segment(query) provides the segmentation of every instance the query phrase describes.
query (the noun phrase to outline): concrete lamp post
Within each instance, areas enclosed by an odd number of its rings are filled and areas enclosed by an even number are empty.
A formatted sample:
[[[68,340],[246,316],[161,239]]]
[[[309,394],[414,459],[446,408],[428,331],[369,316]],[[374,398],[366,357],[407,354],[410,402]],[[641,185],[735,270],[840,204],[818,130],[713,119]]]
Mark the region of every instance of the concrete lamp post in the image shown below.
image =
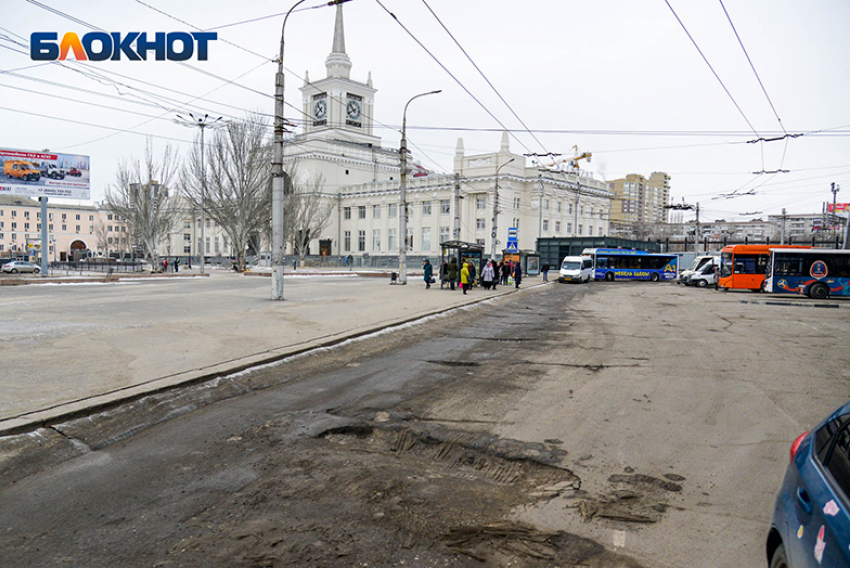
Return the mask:
[[[200,273],[205,274],[205,209],[206,187],[205,156],[205,141],[204,132],[207,127],[215,128],[222,119],[221,116],[213,120],[209,120],[209,115],[205,114],[203,118],[197,117],[189,113],[190,120],[178,115],[177,123],[185,126],[198,127],[200,131],[201,161],[201,173],[202,177],[201,190],[201,238]]]
[[[284,242],[283,211],[285,188],[285,174],[283,168],[284,98],[284,84],[283,65],[285,44],[284,39],[284,34],[286,23],[291,13],[306,0],[299,0],[287,12],[284,18],[281,31],[280,53],[277,61],[278,67],[275,79],[275,97],[274,136],[273,144],[274,148],[272,164],[272,237],[271,250],[272,279],[271,300],[283,300],[284,282]],[[344,3],[351,0],[331,0],[322,5],[316,7],[331,6]]]
[[[497,167],[496,173],[494,193],[493,216],[492,220],[491,245],[491,260],[495,260],[496,256],[496,244],[498,224],[499,204],[499,177],[501,169],[516,160],[516,158],[511,158],[510,160],[500,166]]]
[[[425,96],[441,93],[441,90],[427,92],[418,94],[411,98],[405,105],[403,113],[403,121],[401,134],[400,153],[400,177],[399,214],[399,284],[404,285],[407,283],[407,212],[406,193],[407,159],[406,122],[406,114],[409,104],[416,99]]]

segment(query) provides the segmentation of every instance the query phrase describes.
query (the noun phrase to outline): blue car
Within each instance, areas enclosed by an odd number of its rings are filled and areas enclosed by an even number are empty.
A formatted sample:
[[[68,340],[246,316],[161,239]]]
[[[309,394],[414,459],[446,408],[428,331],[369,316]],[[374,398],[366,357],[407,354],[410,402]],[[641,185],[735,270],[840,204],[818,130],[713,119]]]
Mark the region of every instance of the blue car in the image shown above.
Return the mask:
[[[850,403],[847,403],[812,430],[799,436],[790,447],[790,463],[776,500],[766,547],[769,568],[838,567],[850,567],[850,444]]]

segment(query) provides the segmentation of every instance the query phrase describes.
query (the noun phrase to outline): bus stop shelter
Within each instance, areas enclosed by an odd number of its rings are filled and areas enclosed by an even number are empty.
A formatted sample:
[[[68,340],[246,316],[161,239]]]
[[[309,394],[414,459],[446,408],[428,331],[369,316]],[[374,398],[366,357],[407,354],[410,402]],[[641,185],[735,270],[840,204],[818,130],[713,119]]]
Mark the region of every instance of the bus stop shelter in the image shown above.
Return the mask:
[[[464,260],[472,262],[476,270],[476,277],[481,274],[484,245],[459,241],[445,241],[440,244],[441,251],[440,266],[445,262],[450,262],[451,258],[455,258],[460,268]]]

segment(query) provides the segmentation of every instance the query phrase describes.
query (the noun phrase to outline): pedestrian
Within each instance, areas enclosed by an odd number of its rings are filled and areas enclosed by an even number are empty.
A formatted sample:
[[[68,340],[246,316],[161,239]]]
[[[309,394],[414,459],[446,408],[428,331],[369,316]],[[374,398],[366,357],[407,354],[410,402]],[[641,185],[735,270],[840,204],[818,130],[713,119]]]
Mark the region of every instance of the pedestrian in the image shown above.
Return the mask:
[[[458,280],[459,271],[458,268],[457,259],[453,256],[450,261],[448,269],[449,273],[449,278],[450,286],[451,290],[455,290],[455,285]]]
[[[168,266],[168,261],[167,257],[163,259],[162,264],[162,269],[163,273],[167,272]]]
[[[469,263],[464,262],[463,266],[460,272],[460,276],[461,288],[463,290],[463,294],[466,295],[468,288],[470,285],[470,278]]]
[[[469,284],[470,288],[474,285],[475,281],[476,274],[476,270],[474,262],[470,260],[467,260],[468,267],[470,276],[469,280]]]
[[[424,280],[426,284],[426,289],[429,289],[432,280],[433,272],[433,267],[430,263],[428,259],[425,259],[424,264]]]
[[[345,257],[345,262],[348,267],[349,267],[349,271],[351,271],[353,267],[353,259],[351,255],[349,253],[349,255]]]
[[[444,260],[440,268],[441,290],[449,279],[449,270],[448,263]]]
[[[193,258],[191,255],[188,260],[188,269],[191,270],[192,268],[192,262]]]
[[[175,274],[179,272],[179,262],[180,264],[179,258],[175,258],[174,267]]]
[[[719,290],[720,266],[715,262],[713,266],[714,280],[714,286],[715,290]]]
[[[514,278],[515,288],[518,289],[521,283],[523,272],[520,263],[516,262],[514,267],[513,278]]]
[[[500,269],[499,262],[492,260],[492,266],[494,274],[492,284],[492,288],[495,292],[500,279]]]
[[[511,272],[510,261],[503,260],[501,268],[501,280],[503,285],[507,285],[508,283],[509,276]]]
[[[489,290],[493,284],[494,276],[494,271],[492,261],[487,261],[487,262],[482,270],[481,277],[483,284],[484,290]]]
[[[544,282],[548,282],[548,273],[550,269],[550,266],[548,262],[544,262],[544,263],[541,270]]]

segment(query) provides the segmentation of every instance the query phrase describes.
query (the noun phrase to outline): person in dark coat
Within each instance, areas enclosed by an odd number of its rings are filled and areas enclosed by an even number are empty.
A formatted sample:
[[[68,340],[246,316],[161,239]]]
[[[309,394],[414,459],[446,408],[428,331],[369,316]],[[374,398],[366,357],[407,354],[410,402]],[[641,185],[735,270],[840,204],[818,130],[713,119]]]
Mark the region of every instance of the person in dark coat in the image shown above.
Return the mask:
[[[516,263],[514,268],[513,279],[514,277],[515,287],[518,289],[521,283],[523,272],[520,263]]]
[[[455,284],[458,280],[459,272],[457,261],[454,256],[450,261],[448,271],[449,269],[449,279],[451,290],[455,290]]]
[[[424,280],[426,284],[426,289],[429,289],[433,275],[433,267],[430,263],[428,259],[425,259],[424,264]]]
[[[470,289],[474,285],[475,281],[476,274],[476,270],[475,266],[473,262],[467,259],[468,268],[470,276],[468,284]]]
[[[544,262],[544,263],[541,270],[544,282],[548,282],[548,275],[550,268],[550,266],[548,262]]]
[[[501,282],[503,285],[507,285],[509,276],[511,271],[510,269],[510,265],[508,261],[503,260],[501,267]]]
[[[445,260],[442,264],[440,270],[441,290],[443,287],[443,285],[449,281],[449,277],[448,264]]]

